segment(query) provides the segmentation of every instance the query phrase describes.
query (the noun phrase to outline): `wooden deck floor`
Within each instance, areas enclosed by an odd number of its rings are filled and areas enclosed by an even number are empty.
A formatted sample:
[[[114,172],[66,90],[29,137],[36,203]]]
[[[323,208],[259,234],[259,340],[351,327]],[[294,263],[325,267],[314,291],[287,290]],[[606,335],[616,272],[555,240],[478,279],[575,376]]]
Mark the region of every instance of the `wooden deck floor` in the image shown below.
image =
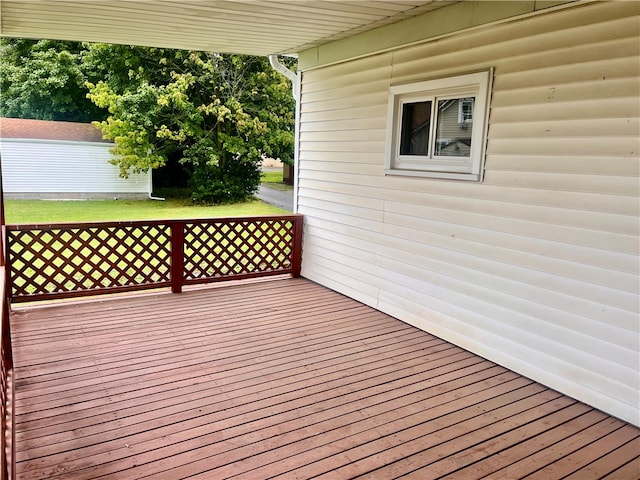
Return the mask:
[[[543,479],[638,478],[639,430],[488,361],[304,279],[283,279],[187,292],[180,295],[159,294],[17,311],[12,318],[16,367],[17,457],[19,479],[171,479],[356,478],[381,479],[404,477],[422,479],[520,478]]]

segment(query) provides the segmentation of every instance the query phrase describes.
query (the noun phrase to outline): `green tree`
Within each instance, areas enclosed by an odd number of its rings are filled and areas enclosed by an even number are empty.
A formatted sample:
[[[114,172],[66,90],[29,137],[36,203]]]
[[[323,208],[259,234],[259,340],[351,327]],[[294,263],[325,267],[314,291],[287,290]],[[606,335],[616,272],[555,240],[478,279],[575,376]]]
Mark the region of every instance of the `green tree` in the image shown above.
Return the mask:
[[[151,168],[160,169],[174,184],[179,177],[189,181],[195,202],[216,203],[239,200],[255,192],[259,184],[259,166],[263,156],[277,157],[291,163],[293,156],[294,103],[287,80],[271,69],[266,58],[151,48],[45,40],[10,39],[0,41],[0,116],[76,121],[98,120],[104,136],[115,141],[116,162],[124,176]]]
[[[88,84],[90,98],[98,107],[108,109],[109,117],[98,124],[104,135],[116,143],[114,150],[122,175],[177,164],[181,165],[189,178],[193,201],[199,203],[218,203],[242,200],[256,192],[259,185],[261,160],[265,155],[290,160],[293,155],[294,102],[288,81],[270,67],[266,58],[258,57],[137,47],[93,46],[85,60],[89,66],[111,64],[111,72],[100,82]]]
[[[83,57],[87,50],[87,45],[75,42],[48,40],[2,39],[0,43],[0,116],[11,117],[85,122],[105,118],[105,113],[86,98],[87,89],[84,85],[89,77],[83,66]]]

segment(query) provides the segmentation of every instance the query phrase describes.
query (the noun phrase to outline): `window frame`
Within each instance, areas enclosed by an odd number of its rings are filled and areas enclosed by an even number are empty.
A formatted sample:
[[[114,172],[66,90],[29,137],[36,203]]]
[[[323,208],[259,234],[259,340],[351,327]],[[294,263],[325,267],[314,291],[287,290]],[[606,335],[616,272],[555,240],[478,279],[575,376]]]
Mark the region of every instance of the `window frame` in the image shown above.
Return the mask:
[[[385,175],[401,175],[476,181],[482,181],[490,97],[493,69],[485,71],[400,85],[392,85],[389,90],[388,103],[387,136],[385,159]],[[436,155],[436,147],[438,123],[438,102],[442,100],[467,98],[473,96],[473,122],[464,122],[468,125],[474,125],[471,129],[470,156],[454,156]],[[407,104],[431,101],[430,131],[428,142],[427,155],[400,155],[400,146],[402,135],[403,106]],[[460,120],[460,110],[456,115]]]

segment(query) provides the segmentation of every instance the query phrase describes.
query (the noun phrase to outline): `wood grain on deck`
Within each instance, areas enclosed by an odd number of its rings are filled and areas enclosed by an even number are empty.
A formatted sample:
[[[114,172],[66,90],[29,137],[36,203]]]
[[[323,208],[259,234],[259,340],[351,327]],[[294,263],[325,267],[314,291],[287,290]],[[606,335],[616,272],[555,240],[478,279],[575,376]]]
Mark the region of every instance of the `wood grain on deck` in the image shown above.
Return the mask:
[[[241,478],[245,479],[362,478],[470,479],[475,478],[639,478],[640,430],[424,332],[304,279],[280,279],[189,291],[178,295],[165,293],[24,309],[12,314],[16,371],[18,479]]]

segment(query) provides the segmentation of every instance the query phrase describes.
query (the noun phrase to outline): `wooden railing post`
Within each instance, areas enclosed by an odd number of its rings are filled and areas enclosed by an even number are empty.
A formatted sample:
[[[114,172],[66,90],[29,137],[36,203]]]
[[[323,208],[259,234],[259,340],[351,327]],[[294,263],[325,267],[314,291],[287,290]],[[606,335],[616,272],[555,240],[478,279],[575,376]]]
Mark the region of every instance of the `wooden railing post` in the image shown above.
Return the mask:
[[[13,370],[13,361],[10,331],[8,299],[4,288],[6,271],[4,267],[0,267],[0,298],[1,302],[0,327],[1,373],[0,383],[1,391],[1,405],[0,409],[1,415],[0,421],[1,425],[1,464],[0,479],[5,480],[15,479],[15,460],[16,456],[15,427],[15,388]]]
[[[0,373],[2,377],[0,381],[2,386],[2,405],[0,409],[2,415],[0,432],[1,463],[0,478],[8,480],[16,478],[15,465],[15,417],[14,413],[15,405],[15,389],[13,371],[12,347],[10,334],[9,311],[9,297],[10,287],[5,255],[6,236],[5,221],[5,209],[1,162],[0,163],[0,351],[2,368]],[[11,430],[9,436],[7,430]]]
[[[172,293],[182,293],[184,262],[184,232],[185,222],[177,221],[170,222],[171,228],[171,285]]]
[[[292,270],[291,274],[293,278],[300,277],[301,273],[302,253],[303,227],[303,215],[296,215],[293,220],[293,230],[294,228],[293,237],[292,260]]]
[[[0,266],[5,266],[5,245],[6,241],[5,216],[5,212],[4,195],[2,173],[2,164],[0,160]]]

